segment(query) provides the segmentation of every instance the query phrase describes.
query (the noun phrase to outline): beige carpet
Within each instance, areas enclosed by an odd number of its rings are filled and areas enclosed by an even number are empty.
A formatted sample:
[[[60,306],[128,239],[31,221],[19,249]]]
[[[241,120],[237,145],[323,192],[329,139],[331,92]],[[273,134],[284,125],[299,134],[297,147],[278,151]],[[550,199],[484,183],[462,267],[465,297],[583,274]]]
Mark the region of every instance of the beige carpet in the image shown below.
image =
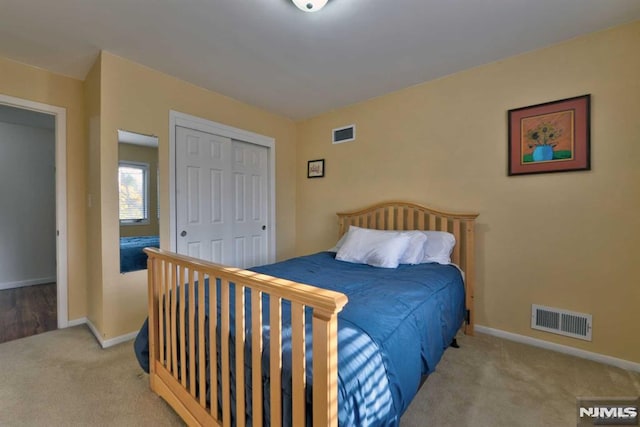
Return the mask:
[[[634,373],[548,351],[479,334],[475,337],[460,337],[461,349],[448,349],[434,374],[430,376],[402,419],[401,427],[426,426],[576,426],[576,396],[634,396],[640,394],[640,373]],[[148,378],[137,365],[130,342],[103,350],[84,325],[0,344],[0,426],[179,426],[183,424],[169,407],[148,389]]]
[[[481,334],[471,337],[464,336],[457,338],[461,348],[447,350],[435,371],[428,379],[401,420],[402,427],[434,426],[442,427],[467,426],[479,427],[484,426],[526,427],[573,426],[577,424],[576,397],[619,396],[640,396],[640,374],[558,353]]]
[[[149,390],[147,377],[139,367],[133,352],[132,341],[103,350],[85,325],[46,333],[0,344],[0,426],[162,426],[183,425],[171,408]]]

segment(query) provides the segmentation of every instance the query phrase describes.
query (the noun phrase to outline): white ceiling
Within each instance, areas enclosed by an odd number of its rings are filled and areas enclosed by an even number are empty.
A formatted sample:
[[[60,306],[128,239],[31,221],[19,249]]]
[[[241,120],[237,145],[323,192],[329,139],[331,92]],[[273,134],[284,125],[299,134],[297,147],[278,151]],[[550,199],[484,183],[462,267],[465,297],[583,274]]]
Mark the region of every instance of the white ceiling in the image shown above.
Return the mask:
[[[304,118],[462,70],[535,49],[584,34],[640,19],[640,0],[333,0],[319,13],[305,13],[295,8],[288,0],[0,0],[0,55],[83,80],[101,49],[250,104],[297,119]]]

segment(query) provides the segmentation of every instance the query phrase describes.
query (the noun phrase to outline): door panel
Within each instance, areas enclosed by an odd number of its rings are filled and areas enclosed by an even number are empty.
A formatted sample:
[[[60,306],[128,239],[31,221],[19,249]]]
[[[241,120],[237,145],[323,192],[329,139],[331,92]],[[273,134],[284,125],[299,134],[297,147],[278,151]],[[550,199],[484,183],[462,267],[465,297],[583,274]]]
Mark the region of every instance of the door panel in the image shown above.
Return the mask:
[[[268,168],[267,163],[267,148],[256,145],[234,140],[232,148],[234,161],[232,166],[235,184],[235,206],[234,238],[242,237],[242,247],[236,247],[236,256],[243,259],[239,266],[246,267],[259,265],[267,263],[268,244],[266,228],[267,222],[267,206],[266,201]]]
[[[178,126],[176,132],[176,229],[177,252],[219,263],[244,268],[268,262],[267,216],[268,148]]]
[[[232,225],[230,208],[225,192],[225,177],[231,173],[230,162],[231,139],[177,126],[176,145],[176,198],[177,252],[219,263],[228,263],[234,261],[226,256],[224,244],[232,235],[229,229]]]

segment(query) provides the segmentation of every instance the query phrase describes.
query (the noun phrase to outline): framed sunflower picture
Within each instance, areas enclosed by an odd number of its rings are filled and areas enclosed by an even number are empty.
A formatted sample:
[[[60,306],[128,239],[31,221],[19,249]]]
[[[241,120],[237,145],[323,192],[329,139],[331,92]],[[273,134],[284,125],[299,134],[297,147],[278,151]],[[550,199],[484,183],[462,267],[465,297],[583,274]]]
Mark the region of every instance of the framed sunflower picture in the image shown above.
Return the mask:
[[[590,170],[590,94],[581,96],[508,110],[508,175],[513,175],[586,170]]]

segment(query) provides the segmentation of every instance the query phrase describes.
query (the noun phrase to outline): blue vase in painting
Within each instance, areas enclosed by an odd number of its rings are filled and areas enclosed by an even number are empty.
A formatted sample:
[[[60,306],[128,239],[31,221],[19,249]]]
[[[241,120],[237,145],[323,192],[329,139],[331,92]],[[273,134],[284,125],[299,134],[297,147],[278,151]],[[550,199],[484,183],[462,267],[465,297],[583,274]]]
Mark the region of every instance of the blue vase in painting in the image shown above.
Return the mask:
[[[548,161],[553,159],[553,147],[550,145],[537,145],[532,153],[532,157],[534,162],[541,161]]]

